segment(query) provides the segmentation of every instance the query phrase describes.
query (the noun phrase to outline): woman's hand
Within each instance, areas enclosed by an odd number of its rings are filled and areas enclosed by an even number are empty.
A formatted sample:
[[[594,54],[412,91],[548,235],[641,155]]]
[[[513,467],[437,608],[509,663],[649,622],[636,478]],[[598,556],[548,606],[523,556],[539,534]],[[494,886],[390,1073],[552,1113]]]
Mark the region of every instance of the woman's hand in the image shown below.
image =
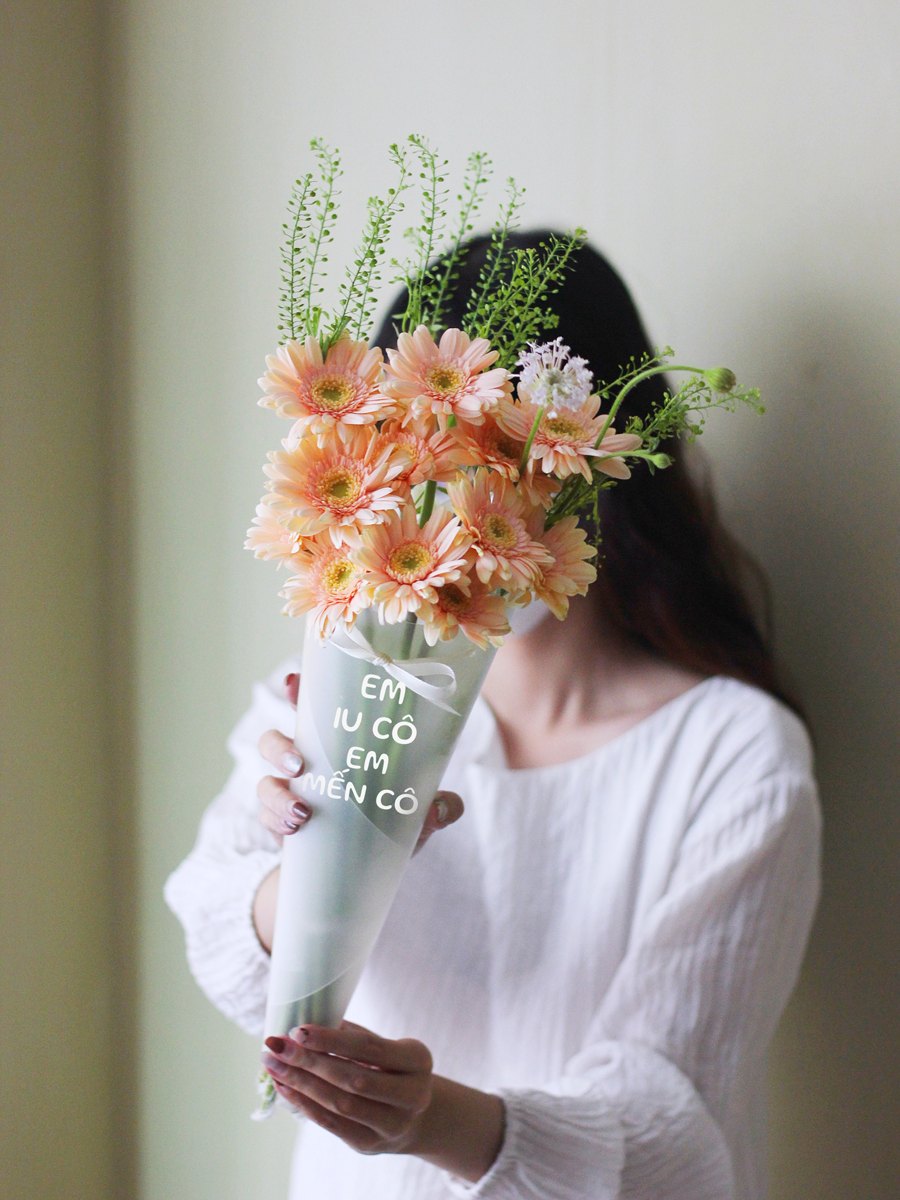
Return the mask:
[[[432,1058],[426,1046],[414,1039],[389,1040],[346,1021],[336,1030],[310,1024],[293,1030],[288,1038],[268,1037],[262,1060],[280,1095],[299,1111],[362,1154],[396,1153],[417,1155],[474,1182],[487,1171],[495,1159],[503,1139],[504,1107],[501,1099],[432,1074]]]
[[[299,777],[304,771],[303,759],[290,739],[277,730],[270,729],[260,737],[258,745],[261,756],[282,774],[263,776],[256,789],[261,804],[259,820],[281,844],[284,837],[297,833],[312,815],[312,806],[290,791],[290,779]],[[429,808],[415,850],[419,851],[433,833],[452,824],[462,816],[464,809],[463,800],[455,793],[440,790]],[[268,952],[271,948],[278,883],[277,869],[262,882],[254,900],[253,919],[260,942]],[[290,673],[285,679],[284,692],[291,705],[296,708],[300,677]]]
[[[284,836],[296,833],[312,814],[310,803],[290,792],[289,781],[303,774],[304,762],[292,741],[277,730],[270,729],[261,736],[258,743],[260,754],[282,774],[278,776],[269,775],[262,778],[256,789],[261,805],[259,820],[281,843]],[[464,809],[463,800],[455,793],[440,790],[436,795],[427,815],[416,848],[417,852],[433,833],[454,823],[462,816]],[[290,673],[284,680],[285,697],[296,707],[300,676]]]

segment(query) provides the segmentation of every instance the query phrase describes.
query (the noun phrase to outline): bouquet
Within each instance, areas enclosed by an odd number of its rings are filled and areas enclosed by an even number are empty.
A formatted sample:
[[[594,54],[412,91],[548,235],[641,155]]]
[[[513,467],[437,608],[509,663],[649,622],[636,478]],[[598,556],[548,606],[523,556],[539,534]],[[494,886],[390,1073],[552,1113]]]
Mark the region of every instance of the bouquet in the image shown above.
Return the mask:
[[[370,198],[366,225],[332,309],[323,308],[324,279],[338,211],[339,155],[318,140],[311,143],[318,168],[296,182],[284,231],[281,345],[267,360],[260,403],[292,422],[280,449],[269,454],[268,481],[246,544],[256,555],[288,568],[284,613],[307,617],[295,742],[307,766],[293,786],[314,808],[303,834],[284,842],[265,1035],[284,1035],[300,1022],[339,1023],[383,923],[435,791],[497,647],[508,633],[510,612],[539,600],[563,620],[571,597],[585,594],[596,576],[599,495],[629,477],[635,463],[653,472],[671,463],[659,445],[672,436],[697,437],[709,408],[760,404],[757,390],[740,390],[731,371],[670,364],[671,349],[624,365],[614,381],[595,381],[589,364],[547,333],[554,329],[553,299],[585,236],[581,229],[526,250],[509,245],[522,205],[522,192],[511,179],[490,237],[485,263],[467,299],[461,327],[447,327],[446,315],[491,178],[490,159],[478,152],[468,160],[456,218],[445,244],[449,199],[446,164],[421,137],[390,149],[398,180],[385,196]],[[389,262],[406,295],[402,310],[394,314],[398,345],[386,351],[367,344],[393,225],[413,190],[419,193],[419,220],[407,233],[412,254]],[[643,421],[633,416],[619,432],[613,424],[627,394],[643,380],[665,370],[688,375]],[[269,1076],[262,1076],[263,1115],[276,1098]]]

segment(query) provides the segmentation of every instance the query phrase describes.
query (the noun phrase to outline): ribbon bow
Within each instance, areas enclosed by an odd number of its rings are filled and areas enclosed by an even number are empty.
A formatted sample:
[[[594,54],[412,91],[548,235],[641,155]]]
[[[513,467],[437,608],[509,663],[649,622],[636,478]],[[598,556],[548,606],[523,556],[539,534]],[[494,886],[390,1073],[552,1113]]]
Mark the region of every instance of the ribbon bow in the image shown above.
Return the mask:
[[[381,668],[389,675],[413,692],[445,711],[458,717],[459,713],[446,702],[457,690],[456,674],[449,665],[428,659],[416,659],[396,661],[389,656],[375,650],[361,632],[354,627],[348,629],[338,627],[328,643],[351,657],[361,659]],[[442,684],[425,683],[422,676],[443,676],[449,681]]]

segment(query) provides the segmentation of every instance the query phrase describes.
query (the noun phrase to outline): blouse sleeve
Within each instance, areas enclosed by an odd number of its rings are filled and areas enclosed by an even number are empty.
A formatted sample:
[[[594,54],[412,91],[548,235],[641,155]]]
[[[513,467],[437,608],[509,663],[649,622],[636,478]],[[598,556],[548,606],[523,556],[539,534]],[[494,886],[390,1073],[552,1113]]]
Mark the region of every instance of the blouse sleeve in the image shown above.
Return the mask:
[[[259,822],[256,788],[260,779],[274,770],[258,753],[257,740],[266,729],[277,728],[288,736],[293,734],[294,715],[292,707],[275,693],[285,672],[297,668],[289,662],[265,683],[255,685],[252,705],[233,732],[227,744],[236,764],[222,792],[205,812],[194,848],[165,884],[165,899],[185,929],[188,964],[199,986],[222,1013],[251,1034],[262,1036],[270,959],[258,939],[252,917],[253,900],[262,881],[280,863],[280,850],[273,836]]]
[[[665,890],[640,921],[581,1051],[569,1061],[562,1076],[548,1089],[503,1091],[507,1122],[503,1147],[491,1170],[473,1187],[451,1179],[455,1194],[491,1200],[702,1200],[731,1200],[735,1191],[731,1145],[739,1146],[738,1125],[746,1120],[748,1091],[765,1086],[765,1056],[778,1019],[796,981],[818,896],[819,812],[811,773],[800,771],[795,775],[773,774],[727,795],[727,779],[712,789],[689,822]]]

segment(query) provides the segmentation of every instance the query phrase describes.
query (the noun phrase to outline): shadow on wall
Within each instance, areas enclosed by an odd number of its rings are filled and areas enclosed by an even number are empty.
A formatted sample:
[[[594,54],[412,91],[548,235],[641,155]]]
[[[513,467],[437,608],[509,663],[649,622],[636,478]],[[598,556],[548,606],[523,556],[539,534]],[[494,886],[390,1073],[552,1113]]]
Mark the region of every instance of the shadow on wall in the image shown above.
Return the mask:
[[[900,395],[900,365],[888,322],[891,306],[871,298],[810,305],[808,295],[777,298],[770,308],[785,318],[755,339],[754,358],[766,364],[767,414],[740,455],[726,515],[731,526],[764,564],[772,584],[778,639],[789,675],[807,708],[816,744],[824,817],[824,883],[821,904],[801,980],[778,1034],[772,1064],[772,1200],[842,1200],[849,1196],[880,1198],[900,1195],[900,759]]]

